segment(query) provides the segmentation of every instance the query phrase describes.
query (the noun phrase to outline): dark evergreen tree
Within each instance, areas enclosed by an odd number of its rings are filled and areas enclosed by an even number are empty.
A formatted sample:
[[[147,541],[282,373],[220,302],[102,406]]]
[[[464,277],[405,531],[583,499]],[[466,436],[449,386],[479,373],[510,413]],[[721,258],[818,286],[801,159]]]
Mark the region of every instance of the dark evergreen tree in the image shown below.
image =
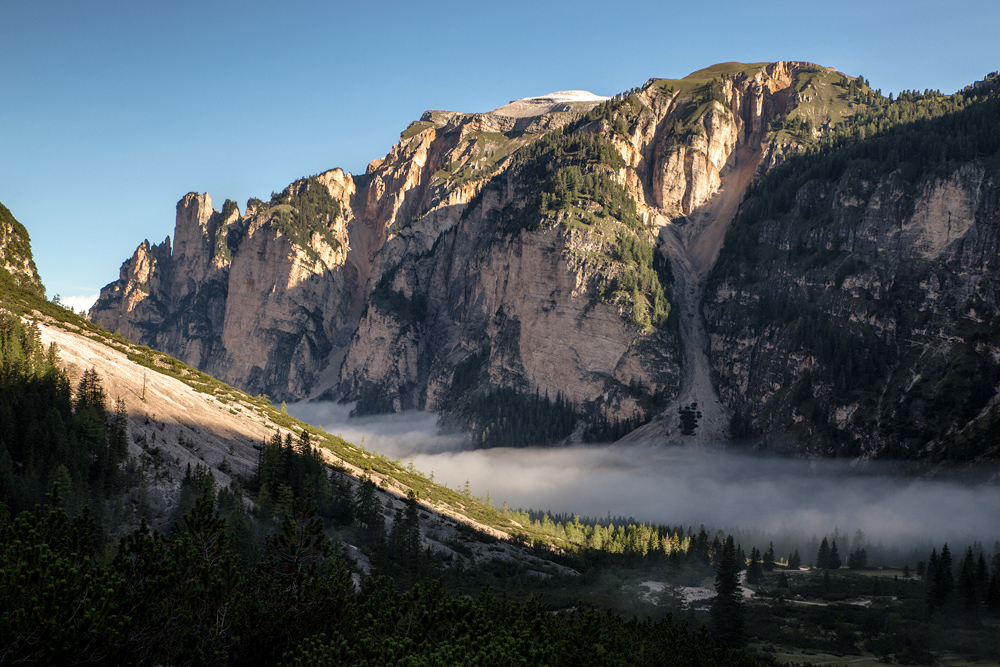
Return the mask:
[[[331,478],[331,518],[336,526],[349,526],[355,519],[354,491],[350,476],[343,469],[335,470]]]
[[[357,489],[357,497],[355,505],[355,513],[356,519],[360,525],[364,542],[369,546],[376,545],[385,538],[385,519],[382,513],[383,508],[377,492],[375,482],[367,475],[360,480]],[[381,549],[386,549],[388,545],[382,544]]]
[[[763,569],[768,572],[773,570],[776,558],[773,541],[769,543],[769,548],[764,554],[762,560]]]
[[[866,569],[868,565],[867,551],[861,547],[859,547],[848,556],[848,567],[853,570],[857,570]]]
[[[829,543],[826,537],[824,537],[817,552],[815,564],[816,568],[821,569],[830,569],[830,548]]]
[[[949,599],[954,588],[954,583],[952,569],[952,559],[946,543],[942,549],[940,556],[933,549],[929,560],[925,579],[926,583],[928,608],[932,612],[945,606]]]
[[[976,584],[980,595],[981,601],[985,601],[985,595],[988,588],[990,575],[984,554],[980,551],[976,566]]]
[[[971,547],[969,545],[960,564],[956,590],[964,611],[968,613],[977,613],[980,605],[980,594],[977,581],[975,561]]]
[[[739,581],[740,565],[732,536],[727,536],[721,551],[715,577],[716,595],[713,599],[710,612],[712,629],[717,639],[724,645],[730,647],[740,647],[744,642],[744,625],[743,596]]]
[[[944,544],[939,557],[939,569],[942,574],[945,589],[949,595],[954,589],[954,571],[952,555],[947,544]]]
[[[986,611],[992,614],[1000,613],[1000,573],[994,571],[991,576],[984,598],[984,607]]]
[[[757,548],[753,546],[751,553],[746,575],[747,582],[753,585],[758,585],[762,582],[763,576],[763,568],[760,559],[760,554]]]
[[[115,575],[102,567],[92,537],[97,529],[87,511],[72,520],[61,506],[58,487],[50,496],[46,506],[37,508],[35,513],[25,512],[0,530],[0,660],[5,664],[102,664],[124,637],[130,610],[124,608],[116,591],[122,584]]]

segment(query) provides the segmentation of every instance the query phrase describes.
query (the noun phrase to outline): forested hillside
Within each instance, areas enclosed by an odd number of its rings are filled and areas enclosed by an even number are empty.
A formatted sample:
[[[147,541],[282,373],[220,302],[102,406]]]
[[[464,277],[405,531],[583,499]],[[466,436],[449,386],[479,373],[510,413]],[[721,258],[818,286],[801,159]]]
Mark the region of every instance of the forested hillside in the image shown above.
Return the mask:
[[[805,450],[814,454],[965,460],[996,457],[998,358],[996,279],[1000,220],[1000,176],[995,163],[1000,147],[1000,98],[995,74],[951,96],[903,91],[896,100],[882,98],[761,178],[749,192],[709,281],[704,306],[722,398],[734,408],[733,433],[737,438]]]

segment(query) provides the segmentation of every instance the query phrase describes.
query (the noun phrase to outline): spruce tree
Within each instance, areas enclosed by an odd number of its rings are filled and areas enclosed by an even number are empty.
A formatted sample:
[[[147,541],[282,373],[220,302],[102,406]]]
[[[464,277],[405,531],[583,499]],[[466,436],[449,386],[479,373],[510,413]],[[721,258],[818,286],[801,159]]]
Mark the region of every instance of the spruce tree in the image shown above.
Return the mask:
[[[384,541],[385,520],[382,514],[382,505],[377,493],[374,481],[367,474],[361,481],[357,488],[356,517],[362,528],[362,533],[366,544],[371,545]],[[381,548],[386,550],[386,545],[382,543]]]
[[[943,578],[945,590],[949,595],[954,589],[954,584],[953,563],[951,553],[947,544],[944,544],[939,559],[940,569]]]
[[[731,534],[723,544],[716,571],[716,595],[713,599],[710,612],[712,629],[718,640],[723,644],[730,647],[741,647],[744,642],[744,626],[742,592],[739,581],[740,565]]]
[[[764,570],[769,572],[773,570],[776,558],[773,541],[769,543],[769,548],[764,554],[762,560],[762,566]]]
[[[757,585],[760,584],[763,578],[763,569],[760,560],[760,554],[757,548],[753,547],[751,551],[750,561],[747,570],[747,582],[753,585]]]
[[[994,572],[991,576],[984,598],[984,607],[986,611],[992,614],[1000,613],[1000,573]]]
[[[829,569],[830,565],[830,548],[829,543],[826,537],[824,537],[818,550],[815,563],[816,568],[821,569]]]
[[[952,562],[950,552],[945,544],[940,555],[933,549],[929,560],[925,579],[927,583],[927,600],[930,613],[945,606],[954,588],[952,569]]]
[[[980,552],[976,565],[976,582],[979,593],[981,599],[984,599],[989,585],[989,581],[990,577],[989,572],[984,555]]]
[[[967,549],[960,566],[959,574],[957,584],[957,591],[963,608],[966,612],[973,613],[977,612],[979,608],[980,595],[976,578],[975,560],[970,545]]]
[[[858,548],[848,556],[848,567],[853,570],[859,570],[867,568],[867,554],[865,548]]]

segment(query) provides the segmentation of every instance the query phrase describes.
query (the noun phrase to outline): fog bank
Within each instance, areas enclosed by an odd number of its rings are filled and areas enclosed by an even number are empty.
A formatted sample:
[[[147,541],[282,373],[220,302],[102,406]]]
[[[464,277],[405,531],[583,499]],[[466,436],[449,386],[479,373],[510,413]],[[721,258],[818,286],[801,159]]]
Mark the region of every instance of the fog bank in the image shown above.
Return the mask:
[[[437,434],[434,414],[414,413],[355,419],[348,418],[350,406],[327,403],[291,405],[287,410],[295,416],[359,445],[405,463],[411,458],[419,470],[456,490],[468,481],[474,496],[490,496],[494,504],[594,517],[621,516],[670,525],[705,525],[712,529],[751,531],[774,535],[830,533],[836,525],[842,533],[861,529],[870,540],[899,544],[966,544],[976,539],[991,547],[1000,537],[1000,488],[996,485],[973,485],[951,481],[914,479],[893,474],[890,466],[869,462],[791,460],[752,456],[730,450],[640,445],[595,445],[549,448],[471,450],[462,438]]]

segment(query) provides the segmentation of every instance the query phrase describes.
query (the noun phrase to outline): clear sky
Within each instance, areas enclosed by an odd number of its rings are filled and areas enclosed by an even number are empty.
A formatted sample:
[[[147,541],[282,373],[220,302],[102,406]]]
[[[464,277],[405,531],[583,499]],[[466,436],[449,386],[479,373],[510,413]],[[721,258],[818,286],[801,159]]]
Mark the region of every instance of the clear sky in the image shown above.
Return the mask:
[[[864,76],[884,93],[929,88],[950,93],[1000,67],[1000,4],[994,0],[809,2],[780,0],[692,2],[607,0],[470,2],[212,2],[162,1],[94,2],[0,0],[0,199],[29,230],[38,267],[49,293],[77,305],[117,277],[119,268],[144,238],[157,242],[173,232],[175,204],[187,191],[209,192],[217,209],[229,197],[243,208],[248,197],[265,198],[300,177],[337,167],[356,173],[387,152],[402,131],[426,109],[484,112],[517,98],[572,88],[609,96],[642,84],[651,77],[680,77],[716,62],[806,60]]]

